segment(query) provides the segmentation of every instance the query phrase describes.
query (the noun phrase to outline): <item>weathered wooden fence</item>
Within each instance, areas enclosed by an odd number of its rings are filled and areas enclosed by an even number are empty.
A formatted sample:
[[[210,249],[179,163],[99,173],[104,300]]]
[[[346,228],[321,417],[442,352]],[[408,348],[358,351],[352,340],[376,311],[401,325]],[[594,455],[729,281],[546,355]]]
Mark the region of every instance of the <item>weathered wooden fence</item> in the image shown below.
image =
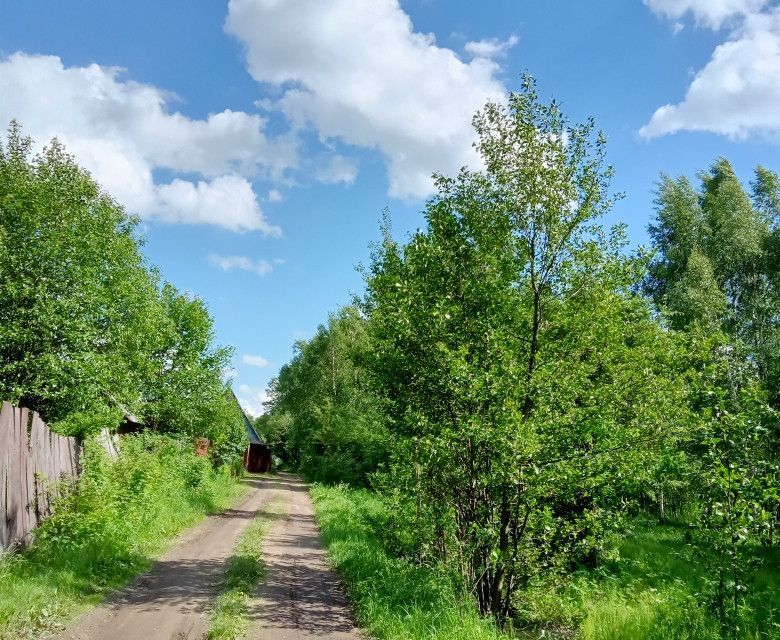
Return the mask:
[[[62,436],[51,431],[37,413],[3,402],[0,412],[0,550],[28,542],[32,531],[51,512],[60,481],[73,482],[77,475],[79,451],[79,445],[75,439]]]

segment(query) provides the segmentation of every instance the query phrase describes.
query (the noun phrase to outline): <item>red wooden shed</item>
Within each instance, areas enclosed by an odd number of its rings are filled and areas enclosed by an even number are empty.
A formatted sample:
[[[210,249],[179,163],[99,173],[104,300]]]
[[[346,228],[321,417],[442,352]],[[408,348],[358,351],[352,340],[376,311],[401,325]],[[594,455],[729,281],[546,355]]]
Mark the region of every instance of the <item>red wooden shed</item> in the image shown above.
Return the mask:
[[[244,466],[247,471],[253,473],[264,473],[269,471],[271,467],[272,461],[271,451],[267,444],[261,440],[248,417],[243,413],[249,443],[244,455]]]

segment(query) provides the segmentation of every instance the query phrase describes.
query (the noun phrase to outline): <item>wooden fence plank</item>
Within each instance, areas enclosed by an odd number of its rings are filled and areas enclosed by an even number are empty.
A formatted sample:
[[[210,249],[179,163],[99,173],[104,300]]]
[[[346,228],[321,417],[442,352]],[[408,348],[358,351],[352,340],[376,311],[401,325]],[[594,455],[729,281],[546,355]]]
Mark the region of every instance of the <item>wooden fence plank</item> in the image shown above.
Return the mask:
[[[42,497],[41,484],[39,476],[40,458],[40,442],[41,438],[40,429],[40,419],[36,412],[33,416],[30,438],[31,444],[31,451],[32,467],[34,483],[35,506],[36,514],[36,522],[40,521],[42,517]]]
[[[58,434],[53,434],[56,442],[56,456],[54,460],[56,479],[58,482],[61,480],[61,476],[64,465],[64,458],[62,450],[62,437]]]
[[[33,419],[33,436],[34,458],[35,462],[34,467],[34,471],[36,479],[36,492],[37,516],[38,522],[49,514],[48,489],[46,481],[46,449],[48,445],[48,428],[36,412]]]
[[[6,548],[10,543],[10,533],[7,522],[8,504],[7,493],[8,495],[8,486],[7,473],[9,461],[9,457],[12,423],[12,406],[8,402],[3,402],[0,408],[0,549]]]
[[[28,506],[30,517],[30,525],[33,529],[38,525],[37,496],[37,483],[35,473],[36,464],[35,427],[37,414],[33,412],[30,418],[28,460],[28,470],[27,474],[28,480]]]
[[[27,440],[26,455],[26,476],[27,488],[26,517],[28,530],[28,534],[37,527],[38,523],[35,501],[35,483],[34,454],[32,448],[32,433],[31,428],[32,422],[37,415],[34,411],[24,423],[25,439]]]
[[[45,450],[46,460],[46,477],[49,483],[49,496],[50,506],[55,499],[56,487],[54,483],[56,482],[56,465],[55,461],[56,443],[55,435],[47,426],[47,445]]]
[[[50,430],[46,424],[44,431],[44,443],[42,451],[42,469],[44,476],[47,480],[48,483],[52,476],[52,462],[51,464],[52,456],[51,452],[52,450],[52,435]]]
[[[0,409],[0,550],[30,541],[33,529],[47,516],[51,514],[56,484],[63,480],[74,484],[78,470],[79,446],[77,440],[53,433],[36,412],[16,408],[4,401]]]
[[[29,415],[27,410],[22,409],[19,413],[17,426],[18,430],[19,448],[19,464],[20,474],[18,479],[19,507],[19,515],[18,536],[20,540],[24,539],[29,531],[31,526],[28,507],[29,503],[28,488],[28,468],[29,450],[27,432],[27,422]]]
[[[29,502],[28,491],[28,480],[27,466],[29,447],[28,443],[27,426],[29,415],[28,409],[23,408],[17,411],[17,430],[19,465],[19,475],[17,481],[18,486],[17,539],[23,542],[30,530],[30,524],[28,516],[28,506]]]
[[[12,542],[18,539],[21,526],[19,522],[20,511],[19,480],[21,473],[19,461],[19,418],[20,410],[15,408],[12,410],[11,435],[9,446],[8,480],[7,505],[6,514],[9,532],[9,536]]]
[[[61,441],[62,471],[63,475],[70,476],[70,466],[69,445],[67,437],[61,437]]]

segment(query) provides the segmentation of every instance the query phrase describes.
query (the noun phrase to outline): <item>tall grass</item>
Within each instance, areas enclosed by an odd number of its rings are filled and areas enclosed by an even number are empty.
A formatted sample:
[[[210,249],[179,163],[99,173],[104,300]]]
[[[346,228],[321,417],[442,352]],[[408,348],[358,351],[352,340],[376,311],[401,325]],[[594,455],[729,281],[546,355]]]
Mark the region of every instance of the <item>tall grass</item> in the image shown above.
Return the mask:
[[[362,490],[314,485],[311,492],[329,557],[344,581],[359,624],[381,640],[399,639],[496,640],[505,638],[576,640],[719,640],[723,638],[746,640],[780,640],[780,550],[758,547],[753,551],[758,565],[748,576],[748,592],[742,609],[739,629],[722,629],[711,605],[712,578],[710,565],[702,560],[703,550],[690,543],[684,526],[662,525],[636,520],[630,530],[612,540],[598,569],[582,569],[565,576],[549,574],[518,591],[514,599],[514,631],[503,633],[479,615],[469,597],[458,593],[445,570],[419,566],[392,556],[382,544],[381,528],[386,508],[378,495]]]
[[[594,570],[580,570],[568,576],[542,579],[516,595],[515,604],[528,637],[567,638],[576,637],[582,640],[716,640],[723,638],[737,638],[741,640],[763,640],[780,639],[780,560],[775,550],[757,547],[754,551],[759,565],[748,577],[748,590],[742,610],[738,629],[723,629],[717,618],[712,605],[713,578],[709,564],[703,561],[703,549],[694,547],[687,539],[685,527],[636,521],[631,532],[614,540],[600,567]]]
[[[98,446],[86,446],[83,473],[77,490],[59,501],[56,514],[43,523],[37,532],[35,544],[25,553],[0,557],[0,640],[38,638],[46,632],[61,628],[66,621],[100,601],[107,592],[127,582],[130,578],[149,566],[151,560],[165,548],[172,536],[194,523],[204,514],[218,511],[229,505],[245,488],[237,483],[227,470],[214,470],[208,460],[195,456],[190,445],[165,437],[147,434],[123,439],[122,456],[115,462],[109,462]]]
[[[417,566],[405,560],[392,557],[383,546],[373,524],[381,521],[382,502],[370,491],[350,489],[344,486],[330,487],[315,485],[311,491],[323,540],[327,548],[329,560],[339,573],[346,587],[359,625],[381,640],[499,640],[505,637],[489,621],[480,617],[473,603],[457,594],[450,577],[431,568]]]

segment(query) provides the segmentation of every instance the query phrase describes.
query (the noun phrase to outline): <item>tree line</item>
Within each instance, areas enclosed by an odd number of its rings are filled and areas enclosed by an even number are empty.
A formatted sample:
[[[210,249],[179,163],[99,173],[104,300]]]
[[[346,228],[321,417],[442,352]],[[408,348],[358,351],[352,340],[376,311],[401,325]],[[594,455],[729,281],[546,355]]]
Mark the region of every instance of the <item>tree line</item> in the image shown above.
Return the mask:
[[[59,432],[84,437],[106,427],[114,429],[128,414],[138,418],[148,429],[190,438],[209,437],[216,461],[229,462],[243,449],[246,436],[238,408],[222,375],[230,362],[231,350],[215,345],[213,321],[203,301],[164,282],[158,271],[148,266],[141,253],[137,219],[128,215],[74,160],[56,139],[41,152],[34,155],[32,140],[24,136],[18,123],[11,123],[5,142],[0,144],[0,398],[35,410]]]
[[[436,178],[437,193],[425,206],[426,227],[402,242],[393,237],[388,217],[365,274],[365,295],[329,318],[311,340],[297,343],[295,356],[272,383],[268,412],[257,425],[285,461],[317,478],[371,485],[391,508],[387,542],[400,554],[453,571],[483,613],[505,623],[513,618],[524,589],[536,579],[598,564],[606,537],[621,532],[628,520],[642,514],[683,523],[713,578],[701,595],[731,638],[746,615],[747,574],[761,547],[776,547],[780,497],[780,427],[778,421],[780,359],[780,185],[777,174],[760,166],[747,189],[725,159],[718,159],[692,183],[686,178],[660,177],[649,249],[630,250],[624,224],[607,228],[599,221],[614,204],[604,138],[592,121],[571,125],[555,102],[541,102],[532,79],[503,104],[488,103],[473,119],[484,168]]]

